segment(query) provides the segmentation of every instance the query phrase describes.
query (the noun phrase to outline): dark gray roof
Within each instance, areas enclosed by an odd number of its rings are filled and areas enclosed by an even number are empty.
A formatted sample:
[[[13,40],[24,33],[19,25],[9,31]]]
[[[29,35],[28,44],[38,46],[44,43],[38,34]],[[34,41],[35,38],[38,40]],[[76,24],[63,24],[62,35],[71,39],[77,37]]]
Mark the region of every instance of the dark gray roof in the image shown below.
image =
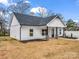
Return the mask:
[[[56,17],[57,16],[52,16],[44,18],[35,16],[27,15],[22,14],[18,13],[14,13],[14,14],[19,22],[21,26],[22,25],[33,26],[43,26],[50,22],[52,19]]]

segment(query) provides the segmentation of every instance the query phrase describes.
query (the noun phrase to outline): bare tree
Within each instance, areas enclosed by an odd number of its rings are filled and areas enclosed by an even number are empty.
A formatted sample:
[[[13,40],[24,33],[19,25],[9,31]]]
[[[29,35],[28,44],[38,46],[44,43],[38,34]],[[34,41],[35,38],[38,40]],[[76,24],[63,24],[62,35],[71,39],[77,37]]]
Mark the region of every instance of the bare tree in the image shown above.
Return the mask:
[[[0,28],[1,34],[3,31],[5,35],[5,21],[3,11],[4,13],[3,9],[2,12],[0,9]]]
[[[35,7],[37,8],[32,8],[30,12],[31,14],[40,16],[41,17],[47,17],[55,14],[50,10],[46,9],[48,8],[42,7]]]
[[[38,10],[38,12],[39,16],[44,17],[48,16],[47,15],[47,9],[43,7],[39,7]]]
[[[34,12],[30,12],[30,14],[28,15],[34,16],[35,13]]]
[[[28,1],[23,0],[21,1],[19,1],[15,3],[10,4],[9,8],[8,6],[8,11],[16,12],[20,13],[24,13],[24,11],[26,11],[29,7],[30,9],[30,3],[26,2]]]
[[[57,16],[61,19],[65,18],[61,15],[63,14],[58,13],[55,15]]]

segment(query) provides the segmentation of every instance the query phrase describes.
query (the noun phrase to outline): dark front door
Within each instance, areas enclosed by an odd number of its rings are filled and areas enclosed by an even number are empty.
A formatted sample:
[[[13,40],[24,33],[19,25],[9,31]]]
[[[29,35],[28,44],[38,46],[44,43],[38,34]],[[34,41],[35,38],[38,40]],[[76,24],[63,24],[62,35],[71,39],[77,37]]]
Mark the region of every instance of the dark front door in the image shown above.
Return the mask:
[[[54,28],[52,28],[52,37],[54,37]]]

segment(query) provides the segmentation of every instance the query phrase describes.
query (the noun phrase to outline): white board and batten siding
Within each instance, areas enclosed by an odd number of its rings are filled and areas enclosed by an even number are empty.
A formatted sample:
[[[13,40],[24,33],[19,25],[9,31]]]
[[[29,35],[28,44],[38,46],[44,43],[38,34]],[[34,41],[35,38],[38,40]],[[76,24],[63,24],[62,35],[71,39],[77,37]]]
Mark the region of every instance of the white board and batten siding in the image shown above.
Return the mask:
[[[27,40],[40,39],[46,39],[46,35],[43,36],[42,33],[42,29],[47,29],[47,27],[45,26],[22,26],[21,29],[21,40]],[[58,27],[58,36],[63,36],[63,28],[59,28]],[[48,37],[51,38],[52,36],[52,28],[48,28]],[[30,36],[30,29],[33,29],[33,36]],[[61,29],[61,33],[60,35],[59,32],[60,33],[59,30],[60,29]],[[55,33],[54,35],[56,35]],[[54,27],[54,29],[55,29],[55,28]],[[55,32],[55,31],[54,30],[54,32]]]
[[[59,27],[63,28],[66,27],[61,21],[59,18],[53,18],[55,19],[51,19],[53,20],[51,21],[46,25],[49,27]]]
[[[10,31],[10,37],[15,38],[15,39],[20,40],[20,25],[15,16],[14,16],[11,24]]]
[[[46,26],[22,26],[21,31],[21,40],[26,40],[39,39],[45,39],[46,37],[47,36],[42,36],[42,29],[46,29]],[[33,29],[33,36],[30,36],[30,29]]]

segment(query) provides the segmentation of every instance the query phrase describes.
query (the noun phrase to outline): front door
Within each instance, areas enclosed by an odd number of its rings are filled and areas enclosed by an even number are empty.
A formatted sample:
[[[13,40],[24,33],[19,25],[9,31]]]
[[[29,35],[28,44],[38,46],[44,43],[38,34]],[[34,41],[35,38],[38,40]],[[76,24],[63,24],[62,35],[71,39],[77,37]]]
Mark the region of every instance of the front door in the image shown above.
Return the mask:
[[[52,28],[52,37],[54,37],[54,28]]]

